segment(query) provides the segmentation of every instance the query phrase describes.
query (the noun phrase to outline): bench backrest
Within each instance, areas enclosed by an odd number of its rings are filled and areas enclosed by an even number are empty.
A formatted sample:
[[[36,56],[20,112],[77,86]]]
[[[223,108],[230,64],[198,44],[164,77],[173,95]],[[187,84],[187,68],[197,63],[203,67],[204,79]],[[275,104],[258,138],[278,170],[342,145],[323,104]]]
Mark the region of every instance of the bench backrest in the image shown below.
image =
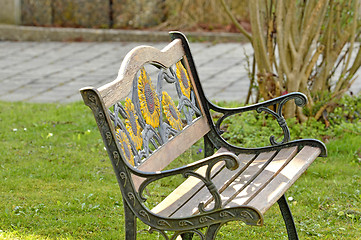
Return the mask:
[[[203,108],[199,90],[194,79],[195,70],[191,69],[189,59],[184,48],[185,39],[176,38],[162,50],[147,46],[142,46],[135,48],[127,54],[122,63],[117,79],[97,89],[90,87],[81,89],[82,96],[86,104],[92,109],[101,132],[104,123],[108,126],[102,136],[106,146],[114,139],[117,143],[118,151],[107,150],[115,166],[120,162],[129,166],[135,167],[142,171],[151,172],[160,171],[202,137],[210,130]],[[96,106],[90,106],[97,99],[101,100],[98,104],[104,111],[99,112]],[[136,187],[143,181],[138,178],[134,178]],[[173,33],[177,36],[182,36],[177,33]]]

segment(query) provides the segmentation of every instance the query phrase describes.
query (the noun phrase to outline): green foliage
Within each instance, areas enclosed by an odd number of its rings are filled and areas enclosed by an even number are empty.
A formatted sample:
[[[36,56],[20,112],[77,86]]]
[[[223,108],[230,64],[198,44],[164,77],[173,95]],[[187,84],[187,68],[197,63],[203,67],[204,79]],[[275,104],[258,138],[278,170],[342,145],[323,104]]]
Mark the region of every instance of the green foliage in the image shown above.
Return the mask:
[[[356,123],[360,121],[361,117],[361,95],[352,97],[353,96],[345,95],[338,103],[337,107],[335,109],[331,114],[330,112],[330,120],[334,125],[338,124],[349,123]]]
[[[63,105],[49,104],[8,103],[0,102],[0,230],[0,239],[124,239],[124,222],[122,197],[90,110],[81,103]],[[360,176],[361,164],[361,128],[359,118],[350,119],[350,115],[340,110],[358,107],[359,101],[351,98],[340,100],[339,115],[330,115],[329,119],[332,124],[327,130],[321,122],[313,121],[298,125],[294,119],[287,120],[293,137],[313,137],[332,140],[327,145],[330,157],[318,159],[287,193],[287,197],[292,197],[290,204],[295,217],[301,239],[357,239],[361,230],[361,180]],[[268,144],[268,137],[273,134],[279,137],[281,133],[276,121],[263,114],[248,113],[231,119],[226,123],[228,138],[236,139],[236,143],[249,146]],[[278,209],[275,205],[265,214],[265,227],[249,227],[240,222],[234,222],[224,225],[217,239],[286,239],[286,231]],[[146,194],[152,200],[147,204],[150,208],[165,197],[167,193],[185,179],[180,177],[154,183]],[[180,166],[201,157],[202,143],[201,141],[179,159]],[[139,221],[138,232],[140,239],[162,239],[156,232],[151,235],[146,231],[147,227]]]
[[[353,97],[345,95],[338,103],[333,112],[328,115],[325,120],[329,122],[329,127],[326,127],[325,122],[317,121],[311,117],[305,122],[301,123],[300,124],[296,118],[291,118],[286,120],[288,127],[289,127],[292,139],[309,138],[313,138],[325,141],[337,138],[342,138],[346,132],[361,135],[361,96]],[[263,112],[260,114],[254,111],[230,117],[224,123],[222,127],[227,130],[223,135],[224,138],[236,145],[244,147],[266,146],[270,144],[269,139],[270,136],[274,135],[279,142],[282,141],[283,133],[276,120],[271,116]],[[227,103],[229,108],[232,104]]]

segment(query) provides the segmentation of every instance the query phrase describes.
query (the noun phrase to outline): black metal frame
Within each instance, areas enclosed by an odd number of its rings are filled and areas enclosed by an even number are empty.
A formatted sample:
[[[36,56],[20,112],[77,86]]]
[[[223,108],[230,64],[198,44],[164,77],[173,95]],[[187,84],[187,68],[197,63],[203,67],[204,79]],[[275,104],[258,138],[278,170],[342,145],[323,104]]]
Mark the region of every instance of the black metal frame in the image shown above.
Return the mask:
[[[245,153],[252,153],[256,154],[296,146],[300,149],[304,146],[313,146],[321,149],[321,156],[326,156],[326,149],[323,143],[317,140],[310,139],[290,141],[290,136],[286,122],[282,115],[282,106],[291,99],[295,100],[296,105],[301,106],[306,103],[306,97],[300,93],[293,93],[261,103],[250,106],[230,109],[219,107],[210,102],[206,97],[201,86],[189,47],[188,42],[184,35],[178,32],[171,32],[172,39],[181,39],[187,61],[194,80],[195,88],[199,97],[199,103],[203,109],[211,130],[204,137],[205,158],[190,165],[175,169],[159,172],[142,172],[125,161],[116,138],[116,134],[112,127],[112,121],[108,110],[101,99],[99,92],[94,88],[87,88],[80,90],[84,101],[92,110],[110,158],[123,196],[125,217],[126,239],[136,239],[136,217],[151,227],[149,232],[158,231],[165,239],[175,239],[178,235],[188,238],[195,234],[204,239],[214,239],[221,226],[228,221],[240,220],[250,225],[263,225],[263,216],[257,209],[246,206],[225,209],[221,207],[219,194],[211,180],[209,173],[216,162],[224,161],[227,168],[233,169],[238,166],[236,155],[230,154],[220,154],[212,157],[214,150],[223,147],[236,154]],[[185,176],[195,176],[204,182],[215,199],[215,207],[207,212],[200,203],[199,209],[200,214],[182,218],[168,218],[152,213],[144,204],[145,199],[142,192],[148,184],[159,179],[178,174]],[[253,110],[260,112],[264,111],[275,117],[283,131],[284,135],[282,142],[276,142],[274,137],[270,137],[271,146],[256,148],[242,148],[230,144],[222,137],[220,127],[223,120],[232,115]],[[278,201],[287,229],[290,239],[298,239],[294,222],[284,194]],[[146,178],[140,187],[136,190],[131,178],[131,174]],[[203,177],[193,172],[201,166],[207,166],[207,176]],[[211,116],[210,109],[224,115],[215,123]],[[166,230],[175,232],[171,238],[167,237]],[[198,229],[208,227],[205,235]]]
[[[291,141],[290,133],[286,122],[282,114],[282,110],[285,103],[291,100],[294,100],[297,106],[302,107],[307,103],[307,98],[304,94],[297,92],[291,93],[263,102],[248,106],[230,109],[217,106],[207,99],[202,89],[198,75],[186,37],[182,33],[176,32],[171,33],[173,39],[181,39],[185,50],[186,54],[198,91],[201,96],[202,103],[206,110],[206,115],[209,123],[213,130],[207,136],[207,144],[212,144],[214,148],[224,147],[237,154],[244,153],[244,152],[257,154],[261,151],[269,151],[292,146],[297,146],[302,147],[307,145],[317,147],[321,149],[321,157],[327,156],[327,150],[324,144],[320,141],[313,139],[304,139]],[[256,111],[259,113],[263,111],[269,113],[276,119],[284,134],[282,142],[276,142],[274,136],[270,137],[271,146],[261,148],[247,149],[241,148],[233,145],[224,140],[221,136],[222,132],[220,126],[225,119],[233,115],[242,113],[249,111]],[[298,239],[297,231],[293,217],[285,196],[283,194],[282,197],[277,201],[285,223],[289,239]],[[214,123],[209,110],[224,114]],[[220,227],[219,225],[212,227],[218,230],[211,230],[216,234]]]

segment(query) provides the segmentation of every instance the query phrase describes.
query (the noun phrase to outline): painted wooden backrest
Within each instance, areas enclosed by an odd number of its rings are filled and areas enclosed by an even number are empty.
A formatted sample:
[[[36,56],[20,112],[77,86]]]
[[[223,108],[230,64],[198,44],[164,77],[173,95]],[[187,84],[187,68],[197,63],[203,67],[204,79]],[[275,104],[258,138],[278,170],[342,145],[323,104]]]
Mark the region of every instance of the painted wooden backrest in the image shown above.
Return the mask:
[[[152,172],[161,170],[207,133],[210,129],[198,98],[192,74],[180,39],[175,39],[161,51],[155,48],[147,46],[140,46],[129,52],[123,61],[116,80],[95,90],[103,102],[103,106],[109,115],[105,117],[110,123],[112,131],[108,138],[115,136],[120,154],[122,160],[143,171]],[[106,145],[107,137],[105,133],[103,139]],[[151,72],[153,77],[151,80]]]

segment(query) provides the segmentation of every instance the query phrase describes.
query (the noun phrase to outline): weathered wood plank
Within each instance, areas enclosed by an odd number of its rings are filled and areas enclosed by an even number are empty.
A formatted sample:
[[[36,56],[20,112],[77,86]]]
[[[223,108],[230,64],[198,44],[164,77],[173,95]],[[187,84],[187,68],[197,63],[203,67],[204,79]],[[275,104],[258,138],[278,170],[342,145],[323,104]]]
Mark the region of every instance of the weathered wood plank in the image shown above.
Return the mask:
[[[140,46],[134,49],[127,54],[122,63],[116,79],[108,84],[102,86],[98,89],[106,107],[108,108],[120,100],[126,97],[130,92],[132,88],[132,83],[136,74],[142,66],[146,63],[154,63],[162,66],[167,68],[179,61],[184,55],[184,51],[182,45],[181,40],[177,39],[173,41],[163,49],[159,50],[153,47],[147,46]]]
[[[305,146],[290,162],[287,166],[283,168],[281,172],[247,205],[255,207],[260,210],[261,213],[265,213],[293,184],[306,170],[310,165],[319,155],[321,151],[320,149],[315,147]]]
[[[290,161],[297,153],[297,147],[293,147],[286,149],[282,149],[261,172],[257,175],[253,177],[248,177],[248,179],[242,176],[234,181],[222,194],[223,206],[227,206],[246,205],[250,201],[276,177],[280,172]],[[257,171],[255,168],[255,174]]]
[[[237,203],[238,206],[243,204],[239,204],[240,199],[235,197],[239,194],[242,196],[241,201],[245,202],[249,201],[269,183],[295,155],[298,152],[296,146],[291,148],[282,150],[272,159],[275,152],[271,152],[260,154],[257,158],[252,161],[252,155],[240,155],[241,161],[241,167],[234,172],[224,168],[221,172],[214,176],[213,180],[217,188],[221,194],[223,205],[227,205],[229,202],[233,203]],[[185,202],[181,208],[177,209],[175,213],[169,216],[176,217],[183,217],[198,213],[198,205],[200,202],[204,202],[207,210],[213,209],[214,203],[212,196],[204,186],[192,196],[192,198]],[[265,165],[268,161],[269,164]]]
[[[260,154],[257,158],[254,154],[242,154],[237,157],[240,159],[240,167],[236,170],[232,171],[225,168],[218,174],[212,179],[217,189],[221,189],[225,184],[231,184],[232,180],[238,177],[241,171],[247,169],[250,164],[255,161],[261,159],[268,158],[268,153],[264,154]],[[189,216],[198,212],[198,204],[201,202],[206,202],[206,200],[210,199],[211,195],[207,188],[204,185],[201,190],[184,204],[181,208],[177,209],[175,213],[170,216],[175,217],[180,217]]]
[[[179,208],[203,187],[204,183],[199,179],[191,176],[191,177],[187,178],[184,182],[169,195],[165,198],[162,202],[152,209],[152,213],[153,212],[159,215],[167,217],[171,215],[175,210]],[[224,166],[224,162],[219,162],[212,168],[211,175],[213,176],[220,171],[223,166]],[[195,172],[205,177],[207,166],[203,166]]]
[[[210,128],[205,117],[199,117],[190,125],[183,129],[182,133],[172,138],[165,144],[158,149],[146,160],[138,167],[139,170],[147,172],[152,172],[159,171],[163,169],[171,162],[206,134],[210,129]],[[133,180],[136,190],[145,179],[133,175]]]
[[[236,174],[229,178],[229,174],[225,172],[214,178],[216,185],[223,186],[219,188],[219,193],[220,191],[223,206],[227,205],[227,201],[231,200],[232,196],[236,195],[249,185],[258,175],[262,173],[263,170],[273,158],[277,152],[273,151],[271,152],[266,152],[261,154],[250,164],[242,169]],[[205,202],[206,209],[209,210],[214,207],[214,202],[213,197],[210,196]],[[194,214],[198,214],[197,210]]]

